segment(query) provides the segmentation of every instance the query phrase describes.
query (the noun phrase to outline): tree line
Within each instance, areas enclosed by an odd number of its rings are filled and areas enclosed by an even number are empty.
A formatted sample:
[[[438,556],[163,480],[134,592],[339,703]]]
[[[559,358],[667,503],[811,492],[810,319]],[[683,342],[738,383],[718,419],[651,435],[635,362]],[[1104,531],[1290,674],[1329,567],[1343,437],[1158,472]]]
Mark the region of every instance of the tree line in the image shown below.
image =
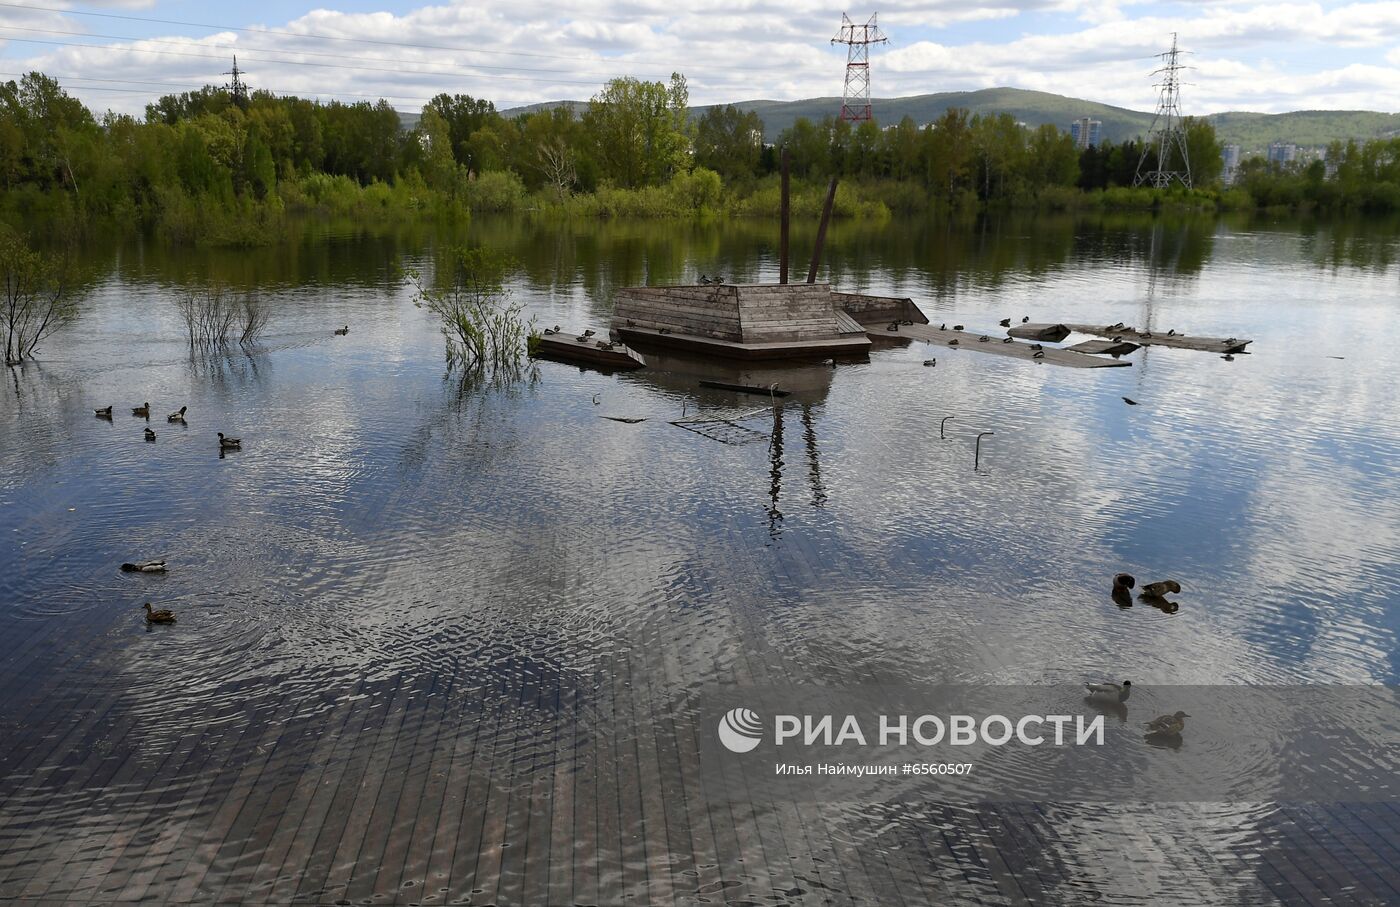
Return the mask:
[[[0,85],[0,183],[6,191],[0,214],[11,219],[64,212],[79,220],[107,215],[160,224],[175,238],[197,239],[222,225],[232,242],[264,235],[263,226],[287,208],[444,212],[555,207],[594,214],[772,213],[781,151],[789,155],[801,203],[810,205],[830,175],[843,178],[837,214],[990,205],[1072,207],[1089,203],[1160,204],[1162,193],[1130,189],[1145,149],[1140,139],[1080,150],[1068,134],[1050,124],[1029,128],[1007,115],[976,115],[952,108],[930,124],[800,119],[769,145],[757,114],[719,105],[692,117],[685,77],[675,73],[669,83],[620,77],[609,82],[580,109],[565,105],[506,117],[488,100],[444,93],[430,100],[411,129],[387,102],[322,102],[259,91],[236,95],[219,86],[165,96],[148,105],[143,118],[109,112],[98,119],[53,78],[33,73]],[[1190,201],[1205,206],[1219,203],[1400,209],[1400,139],[1338,145],[1329,155],[1336,167],[1285,172],[1257,161],[1246,162],[1234,192],[1220,194],[1220,145],[1208,121],[1186,120],[1186,142],[1198,192]]]

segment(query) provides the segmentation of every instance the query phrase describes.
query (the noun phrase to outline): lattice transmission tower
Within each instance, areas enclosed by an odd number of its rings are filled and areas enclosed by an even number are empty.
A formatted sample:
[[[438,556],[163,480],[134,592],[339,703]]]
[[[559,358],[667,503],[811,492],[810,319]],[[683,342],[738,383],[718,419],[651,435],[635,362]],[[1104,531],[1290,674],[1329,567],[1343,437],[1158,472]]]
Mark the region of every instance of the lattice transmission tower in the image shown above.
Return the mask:
[[[1164,65],[1151,74],[1163,77],[1156,85],[1159,89],[1159,99],[1151,128],[1136,170],[1134,185],[1147,184],[1157,188],[1165,188],[1176,181],[1188,188],[1193,186],[1180,106],[1180,71],[1186,67],[1180,64],[1179,57],[1183,52],[1177,48],[1177,35],[1174,31],[1170,50],[1156,56],[1162,59]],[[1149,157],[1155,155],[1154,169],[1147,169]],[[1179,155],[1179,169],[1174,167],[1173,154]]]
[[[230,93],[235,104],[242,108],[246,108],[248,104],[248,87],[241,77],[247,74],[238,68],[236,56],[234,54],[232,69],[223,73],[231,77],[230,83],[226,86]]]
[[[877,25],[877,13],[872,15],[864,25],[854,24],[844,12],[841,29],[832,40],[832,44],[842,43],[848,45],[848,55],[841,113],[841,119],[854,122],[872,120],[872,109],[870,91],[869,45],[877,43],[884,43],[888,41]]]

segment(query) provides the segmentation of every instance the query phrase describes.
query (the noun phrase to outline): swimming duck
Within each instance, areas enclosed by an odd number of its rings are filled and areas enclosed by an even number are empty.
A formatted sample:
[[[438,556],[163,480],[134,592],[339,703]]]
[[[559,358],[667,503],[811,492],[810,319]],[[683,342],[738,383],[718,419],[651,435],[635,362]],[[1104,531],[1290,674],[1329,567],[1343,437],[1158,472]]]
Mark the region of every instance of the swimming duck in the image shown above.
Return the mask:
[[[583,333],[583,337],[591,337],[595,335],[596,331],[592,329],[586,329]]]
[[[348,335],[348,325],[346,325],[341,328],[334,331],[334,334],[338,336],[344,336]]]
[[[1184,728],[1184,719],[1191,716],[1183,711],[1178,711],[1173,714],[1160,716],[1145,724],[1148,736],[1166,736],[1170,737],[1179,736]]]
[[[120,569],[126,572],[137,572],[162,573],[167,571],[166,560],[154,561],[134,563],[123,563]]]
[[[1135,585],[1135,579],[1131,574],[1123,573],[1118,573],[1113,578],[1113,589],[1132,589]]]
[[[1168,594],[1179,594],[1181,590],[1180,583],[1172,579],[1163,581],[1146,584],[1142,587],[1142,594],[1147,597],[1160,598]]]
[[[897,332],[899,329],[899,322],[895,321],[890,323],[885,330],[892,332]]]
[[[1045,352],[1042,350],[1038,350],[1033,353],[1033,359],[1043,359],[1045,356]]]
[[[1004,327],[1010,327],[1011,323],[1011,318],[1005,318],[1000,321],[999,324]]]
[[[187,410],[187,406],[182,406],[179,411],[169,414],[166,420],[171,423],[185,423],[185,414]]]
[[[1007,337],[1002,339],[1003,344],[1004,343],[1014,343],[1013,338],[1009,337]]]
[[[979,338],[979,342],[988,342],[991,338],[985,335],[981,335]]]
[[[109,405],[107,407],[96,409],[94,411],[96,417],[111,419],[113,407]]]
[[[1043,350],[1043,345],[1039,343],[1031,343],[1031,349],[1036,350]]]
[[[1023,323],[1029,323],[1030,319],[1028,315],[1023,317],[1021,321]]]
[[[928,367],[936,367],[936,358],[932,359],[928,359],[923,361],[923,366]]]
[[[710,285],[712,282],[710,278],[706,275],[702,274],[700,277],[699,282],[702,285]]]
[[[1126,680],[1121,684],[1109,682],[1099,683],[1085,683],[1087,698],[1095,702],[1118,703],[1124,702],[1129,698],[1131,687],[1131,681]]]
[[[131,413],[135,416],[149,418],[150,410],[150,404],[148,402],[139,407],[134,407]]]
[[[151,604],[148,602],[143,606],[146,613],[146,621],[149,623],[174,623],[176,619],[173,611],[165,609],[153,610]]]
[[[948,345],[953,346],[959,345],[959,341],[957,338],[953,338],[948,341]]]
[[[237,449],[241,448],[241,439],[226,437],[221,431],[218,434],[220,449]]]
[[[1225,353],[1221,358],[1227,361],[1234,361],[1234,356],[1229,353]]]
[[[954,331],[960,331],[964,330],[964,326],[960,324],[956,324],[952,327]]]
[[[1138,405],[1137,401],[1125,396],[1121,398],[1126,404],[1134,406]]]
[[[156,440],[156,433],[152,428],[146,427],[144,431],[144,436],[146,441],[153,442]]]
[[[945,322],[940,325],[940,330],[947,330],[947,326]]]

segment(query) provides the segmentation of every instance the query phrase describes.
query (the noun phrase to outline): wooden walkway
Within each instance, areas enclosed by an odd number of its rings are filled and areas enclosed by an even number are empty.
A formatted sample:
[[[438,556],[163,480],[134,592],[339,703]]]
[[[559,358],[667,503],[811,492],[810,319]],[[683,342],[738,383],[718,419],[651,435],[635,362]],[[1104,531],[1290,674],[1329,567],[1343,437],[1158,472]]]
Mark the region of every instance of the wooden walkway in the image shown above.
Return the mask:
[[[1023,360],[1076,368],[1130,367],[1131,362],[1100,358],[1051,346],[1024,342],[1005,337],[947,329],[927,324],[892,323],[882,328],[868,327],[870,338],[878,340],[902,339],[922,341],[957,350],[969,350]]]
[[[1121,807],[991,803],[976,807],[871,805],[773,801],[756,789],[746,802],[712,802],[706,795],[694,732],[676,719],[671,682],[691,670],[679,640],[622,647],[588,677],[525,655],[504,655],[485,673],[445,663],[441,670],[381,677],[347,675],[330,688],[298,687],[213,711],[197,724],[157,728],[109,682],[116,665],[83,667],[62,686],[38,686],[5,700],[0,782],[0,901],[43,902],[498,904],[505,905],[770,903],[880,905],[1074,903],[1089,893],[1104,903],[1261,904],[1400,904],[1400,811],[1393,805],[1284,806],[1260,811],[1249,826],[1214,830],[1209,806]],[[783,659],[746,649],[714,653],[714,668],[741,684],[784,684],[796,681]],[[3,677],[47,648],[82,658],[51,635],[39,645],[8,652]]]
[[[1153,345],[1182,349],[1221,353],[1241,353],[1253,340],[1234,338],[1218,338],[1190,335],[1174,331],[1138,331],[1120,324],[1109,325],[1067,324],[1073,332],[1092,334],[1111,339],[1132,342],[1140,346]]]

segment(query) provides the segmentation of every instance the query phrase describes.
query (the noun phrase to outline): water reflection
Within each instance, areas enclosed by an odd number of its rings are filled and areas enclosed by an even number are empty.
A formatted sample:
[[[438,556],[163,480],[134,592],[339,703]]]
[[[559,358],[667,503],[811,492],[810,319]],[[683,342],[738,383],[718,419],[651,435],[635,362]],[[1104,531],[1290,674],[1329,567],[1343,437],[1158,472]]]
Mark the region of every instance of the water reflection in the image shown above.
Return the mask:
[[[514,289],[544,324],[605,324],[615,287],[720,272],[742,280],[776,275],[770,222],[683,225],[476,220],[460,233],[320,224],[281,246],[244,251],[170,250],[150,241],[91,251],[95,268],[79,322],[0,387],[0,570],[7,577],[0,652],[0,896],[210,897],[264,883],[272,901],[392,898],[399,883],[448,898],[482,887],[524,903],[540,845],[554,866],[582,866],[565,901],[656,901],[659,892],[732,892],[735,898],[955,900],[1002,894],[987,847],[1023,856],[1011,874],[1110,902],[1140,901],[1197,883],[1244,901],[1260,893],[1220,861],[1270,859],[1290,846],[1276,808],[1240,803],[1145,810],[1060,804],[968,810],[859,804],[759,805],[716,826],[675,811],[691,792],[687,744],[661,732],[627,761],[608,730],[674,723],[699,691],[748,683],[1077,682],[1134,667],[1134,687],[1195,682],[1394,682],[1400,679],[1400,503],[1394,495],[1400,439],[1394,227],[1099,215],[832,227],[829,266],[843,288],[898,293],[979,330],[1007,316],[1142,323],[1255,337],[1254,354],[1232,363],[1183,350],[1139,350],[1130,369],[1078,372],[959,352],[883,347],[863,361],[776,366],[711,362],[644,350],[650,368],[616,376],[544,362],[511,379],[464,384],[443,377],[440,336],[396,275],[465,240],[502,247],[522,263]],[[215,276],[228,287],[258,287],[274,318],[258,348],[191,357],[170,300]],[[1180,576],[1190,592],[1184,608],[1104,594],[1117,572]],[[149,399],[159,416],[188,403],[189,428],[160,423],[158,444],[144,445],[128,409]],[[777,400],[700,388],[701,377],[792,391]],[[145,633],[139,606],[148,599],[181,615],[169,633]],[[168,577],[124,576],[116,565],[138,556],[170,558]],[[977,432],[991,428],[995,469],[970,473]],[[1113,857],[1127,834],[1154,838],[1140,857]],[[221,459],[214,432],[243,437],[245,450]],[[392,869],[368,879],[353,870],[360,855]],[[705,431],[677,431],[682,416],[717,420]],[[879,854],[881,882],[870,880],[859,853]],[[809,248],[815,225],[798,225],[793,249]],[[765,864],[744,856],[778,840]],[[298,830],[328,829],[324,848]]]

